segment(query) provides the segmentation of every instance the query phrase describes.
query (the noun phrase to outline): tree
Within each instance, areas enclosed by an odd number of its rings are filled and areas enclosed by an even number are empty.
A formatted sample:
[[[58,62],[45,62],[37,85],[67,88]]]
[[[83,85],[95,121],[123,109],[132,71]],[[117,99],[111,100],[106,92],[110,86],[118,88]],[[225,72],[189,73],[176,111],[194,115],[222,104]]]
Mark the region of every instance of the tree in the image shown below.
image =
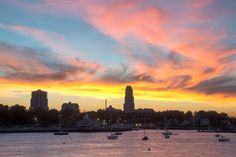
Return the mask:
[[[47,113],[48,123],[51,124],[59,124],[59,114],[60,114],[58,110],[54,109],[50,109]]]
[[[11,114],[9,110],[9,107],[6,105],[4,105],[0,104],[0,127],[2,125],[6,126],[10,125],[12,121]]]
[[[187,120],[192,120],[193,118],[193,113],[191,111],[187,111],[184,116],[184,119]]]
[[[27,111],[25,106],[22,106],[17,104],[15,105],[10,107],[10,111],[12,118],[13,124],[20,125],[29,123],[30,120],[29,115]]]

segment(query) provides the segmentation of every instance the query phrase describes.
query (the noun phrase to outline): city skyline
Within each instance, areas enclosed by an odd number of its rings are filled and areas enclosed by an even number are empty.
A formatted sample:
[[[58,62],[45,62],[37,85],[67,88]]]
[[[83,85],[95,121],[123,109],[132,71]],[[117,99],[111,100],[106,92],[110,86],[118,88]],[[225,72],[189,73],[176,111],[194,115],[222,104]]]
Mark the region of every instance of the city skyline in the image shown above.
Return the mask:
[[[108,98],[108,105],[123,110],[125,86],[129,85],[133,87],[135,100],[135,108],[152,108],[157,111],[170,110],[194,111],[205,110],[214,110],[236,116],[236,29],[236,3],[232,0],[227,1],[219,0],[177,1],[169,0],[165,1],[157,0],[132,0],[128,2],[124,0],[113,1],[103,0],[99,1],[93,0],[82,1],[84,0],[73,1],[63,0],[59,3],[55,0],[30,1],[2,0],[0,7],[0,104],[12,105],[21,104],[29,107],[30,93],[38,88],[48,92],[48,102],[49,108],[60,108],[62,103],[71,101],[79,104],[81,111],[89,111],[104,108],[104,100]]]

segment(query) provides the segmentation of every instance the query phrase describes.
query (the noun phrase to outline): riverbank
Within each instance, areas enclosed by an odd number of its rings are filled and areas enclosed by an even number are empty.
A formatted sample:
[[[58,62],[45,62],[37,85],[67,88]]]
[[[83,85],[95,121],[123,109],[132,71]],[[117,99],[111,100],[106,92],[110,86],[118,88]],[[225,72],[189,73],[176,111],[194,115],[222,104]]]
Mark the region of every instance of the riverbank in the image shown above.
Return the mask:
[[[29,127],[26,127],[22,128],[0,128],[0,134],[9,133],[49,133],[58,132],[61,130],[69,132],[109,132],[112,130],[109,128],[99,128],[87,129],[69,128],[62,128],[62,129],[55,127],[41,127],[35,128]],[[116,132],[129,131],[134,130],[131,128],[113,128],[112,131]],[[213,132],[211,133],[218,132],[220,131],[216,130],[195,130],[198,132],[206,133]],[[229,133],[236,133],[236,130],[223,130],[220,132]],[[187,128],[185,129],[183,128],[179,129],[167,128],[170,130],[194,130],[192,129]],[[152,130],[157,130],[155,129],[149,129]],[[160,130],[162,129],[157,129]]]
[[[55,128],[0,128],[0,132],[1,134],[8,133],[42,133],[59,132],[61,130],[69,132],[108,132],[112,130],[109,128],[100,128],[86,129],[70,128],[61,128],[63,129]],[[117,132],[125,131],[129,131],[133,129],[130,128],[113,128],[112,131]]]

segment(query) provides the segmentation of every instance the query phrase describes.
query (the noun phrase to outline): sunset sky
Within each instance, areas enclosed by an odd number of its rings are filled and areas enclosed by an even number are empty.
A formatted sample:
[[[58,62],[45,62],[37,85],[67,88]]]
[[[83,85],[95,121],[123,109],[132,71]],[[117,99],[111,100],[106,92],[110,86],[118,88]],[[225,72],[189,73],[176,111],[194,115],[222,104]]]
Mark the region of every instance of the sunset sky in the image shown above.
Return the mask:
[[[215,110],[221,112],[226,112],[236,117],[236,0],[230,0],[93,0],[0,0],[0,104],[13,105],[17,103],[29,107],[29,102],[31,91],[39,89],[48,91],[49,107],[60,109],[62,103],[70,101],[79,103],[82,111],[96,110],[104,107],[104,99],[108,99],[108,103],[117,108],[123,109],[125,85],[132,85],[134,92],[136,108],[152,108],[157,111],[169,109],[186,111],[209,110]]]

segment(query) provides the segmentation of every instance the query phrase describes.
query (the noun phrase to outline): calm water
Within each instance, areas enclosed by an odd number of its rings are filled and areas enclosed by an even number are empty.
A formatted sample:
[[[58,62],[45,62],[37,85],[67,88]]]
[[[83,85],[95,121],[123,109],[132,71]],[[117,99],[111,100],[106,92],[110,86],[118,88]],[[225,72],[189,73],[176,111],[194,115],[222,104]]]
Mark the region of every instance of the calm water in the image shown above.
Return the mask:
[[[160,131],[154,130],[148,130],[146,132],[150,139],[149,141],[142,141],[143,131],[132,131],[123,133],[118,140],[107,140],[105,136],[107,133],[72,133],[68,136],[55,136],[50,133],[37,133],[15,134],[0,134],[0,157],[78,157],[76,156],[85,157],[93,156],[100,157],[140,157],[146,156],[165,157],[216,157],[236,157],[236,134],[224,134],[232,140],[228,143],[219,143],[216,137],[214,137],[214,133],[198,133],[195,131],[172,131],[178,134],[171,137],[171,139],[164,139]],[[152,151],[147,151],[149,146]],[[63,144],[64,141],[67,144]]]

